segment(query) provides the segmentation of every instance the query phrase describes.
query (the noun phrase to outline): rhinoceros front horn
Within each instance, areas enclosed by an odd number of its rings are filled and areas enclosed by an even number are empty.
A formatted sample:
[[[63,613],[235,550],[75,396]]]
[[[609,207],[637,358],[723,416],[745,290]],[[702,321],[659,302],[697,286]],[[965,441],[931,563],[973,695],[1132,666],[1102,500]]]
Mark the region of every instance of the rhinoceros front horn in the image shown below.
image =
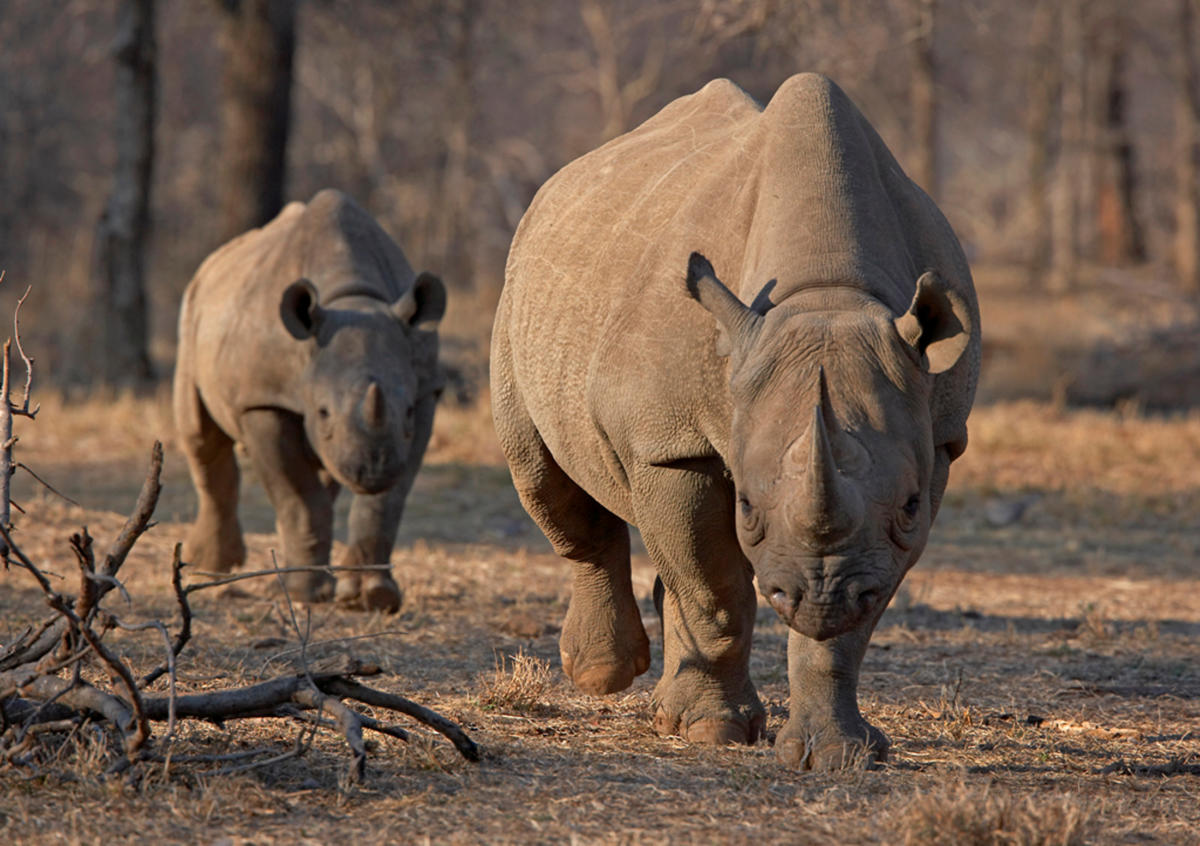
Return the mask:
[[[804,481],[795,515],[797,519],[814,540],[827,544],[846,537],[854,532],[862,522],[864,512],[862,499],[853,483],[845,477],[837,467],[830,429],[837,431],[837,424],[822,370],[820,376],[820,401],[814,408],[806,445],[802,438],[789,450],[787,461],[796,469],[802,469]]]
[[[372,381],[368,387],[363,402],[363,416],[365,421],[370,428],[379,429],[383,427],[386,421],[386,403],[378,383]]]

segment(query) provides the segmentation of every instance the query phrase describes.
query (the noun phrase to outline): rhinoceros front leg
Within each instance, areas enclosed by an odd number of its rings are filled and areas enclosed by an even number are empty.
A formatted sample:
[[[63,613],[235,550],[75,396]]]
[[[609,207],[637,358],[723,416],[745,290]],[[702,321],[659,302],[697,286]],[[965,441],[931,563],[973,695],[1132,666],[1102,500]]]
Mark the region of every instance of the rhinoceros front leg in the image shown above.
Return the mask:
[[[217,427],[201,404],[194,387],[185,386],[176,393],[176,417],[181,449],[185,454],[198,499],[197,516],[185,540],[184,559],[198,569],[213,572],[227,572],[244,564],[246,551],[237,512],[239,481],[239,473],[234,451],[234,442]]]
[[[389,565],[404,506],[418,471],[431,435],[438,394],[431,391],[417,405],[414,415],[413,437],[406,460],[406,472],[390,490],[374,495],[355,495],[350,507],[348,544],[339,564],[349,568]],[[394,613],[399,610],[404,595],[388,569],[374,569],[366,572],[347,570],[338,573],[335,600],[341,604]]]
[[[793,631],[789,631],[788,660],[790,696],[790,718],[775,740],[775,750],[782,763],[800,769],[825,770],[841,769],[875,760],[886,760],[889,743],[886,735],[863,719],[858,706],[857,693],[859,669],[879,615],[859,628],[824,641],[817,641]]]
[[[244,446],[275,510],[277,530],[282,540],[284,566],[318,568],[307,572],[288,573],[285,582],[291,595],[303,601],[326,601],[332,598],[334,581],[328,569],[332,537],[334,488],[323,480],[320,464],[307,442],[301,418],[289,413],[267,409],[258,409],[244,413],[241,420]]]
[[[349,518],[349,535],[347,547],[339,562],[340,567],[355,568],[372,567],[389,564],[407,492],[407,485],[397,485],[391,489],[376,495],[355,495],[351,503]],[[337,574],[336,601],[343,604],[391,613],[398,611],[404,595],[388,570],[372,569],[364,571],[342,571]]]
[[[692,742],[722,744],[732,742],[753,743],[761,734],[766,716],[749,676],[749,658],[757,604],[750,565],[739,548],[732,524],[732,491],[720,475],[688,469],[652,467],[639,472],[634,480],[635,508],[639,528],[665,588],[663,600],[664,670],[654,692],[654,729],[662,735],[679,735]]]

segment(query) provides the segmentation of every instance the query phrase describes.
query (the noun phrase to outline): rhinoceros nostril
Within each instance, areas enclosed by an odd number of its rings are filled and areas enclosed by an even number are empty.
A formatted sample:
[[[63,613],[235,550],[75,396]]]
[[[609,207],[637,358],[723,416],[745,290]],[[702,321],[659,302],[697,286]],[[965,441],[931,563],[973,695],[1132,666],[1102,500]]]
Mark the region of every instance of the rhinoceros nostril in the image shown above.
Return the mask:
[[[866,588],[858,591],[851,591],[851,598],[858,611],[864,611],[873,607],[877,599],[880,595],[880,591],[875,588]]]
[[[789,621],[794,617],[799,603],[802,599],[802,595],[798,592],[794,597],[782,588],[774,588],[768,592],[768,600],[771,605],[784,620]]]

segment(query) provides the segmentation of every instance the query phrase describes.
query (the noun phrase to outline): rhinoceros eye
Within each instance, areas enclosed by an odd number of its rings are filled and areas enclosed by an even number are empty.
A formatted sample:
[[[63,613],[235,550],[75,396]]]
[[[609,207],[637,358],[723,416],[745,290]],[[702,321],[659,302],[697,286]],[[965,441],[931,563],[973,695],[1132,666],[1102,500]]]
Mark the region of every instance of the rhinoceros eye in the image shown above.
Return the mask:
[[[893,538],[898,544],[907,549],[910,545],[910,540],[907,536],[913,531],[916,526],[920,510],[921,502],[919,494],[912,494],[897,513],[894,525]]]
[[[751,546],[755,545],[761,541],[765,534],[765,524],[761,511],[753,506],[744,494],[738,494],[738,521],[745,540]]]

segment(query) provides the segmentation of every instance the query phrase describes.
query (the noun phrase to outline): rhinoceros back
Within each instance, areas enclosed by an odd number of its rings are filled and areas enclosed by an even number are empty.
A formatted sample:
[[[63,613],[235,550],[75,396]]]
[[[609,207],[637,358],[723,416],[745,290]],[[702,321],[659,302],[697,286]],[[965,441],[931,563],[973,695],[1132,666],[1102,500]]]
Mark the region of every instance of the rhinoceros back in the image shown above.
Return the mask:
[[[682,282],[688,251],[708,244],[718,262],[739,263],[754,195],[754,137],[759,106],[727,80],[716,80],[694,94],[675,101],[645,123],[563,168],[541,188],[519,226],[510,252],[497,327],[511,343],[513,376],[536,426],[563,469],[618,513],[623,512],[620,475],[597,465],[596,456],[608,456],[610,465],[625,459],[622,433],[596,419],[597,382],[604,379],[614,345],[637,355],[632,369],[622,374],[627,396],[613,399],[624,407],[647,404],[663,364],[694,346],[692,365],[671,375],[689,389],[702,389],[697,382],[721,381],[709,362],[695,366],[714,327],[688,300]],[[665,430],[652,414],[643,416],[642,439],[688,441],[686,452],[704,448],[694,419],[675,419]],[[648,334],[641,322],[648,316],[657,327]],[[659,407],[673,404],[670,397],[656,396]],[[744,210],[734,215],[725,213],[731,206]]]
[[[827,78],[805,73],[787,80],[764,110],[733,84],[722,79],[670,104],[644,124],[563,168],[539,191],[517,231],[509,257],[496,330],[511,349],[510,377],[543,440],[563,469],[609,509],[629,519],[623,469],[631,461],[661,464],[725,454],[730,413],[726,361],[717,354],[717,329],[710,315],[688,297],[683,281],[689,252],[699,250],[708,257],[724,281],[748,303],[765,283],[776,281],[773,302],[807,286],[849,285],[900,313],[912,298],[918,273],[931,268],[955,282],[975,310],[969,272],[956,238],[935,206],[903,173],[881,140],[847,97]],[[977,330],[963,364],[938,377],[934,415],[946,418],[944,428],[963,431],[978,366]]]

